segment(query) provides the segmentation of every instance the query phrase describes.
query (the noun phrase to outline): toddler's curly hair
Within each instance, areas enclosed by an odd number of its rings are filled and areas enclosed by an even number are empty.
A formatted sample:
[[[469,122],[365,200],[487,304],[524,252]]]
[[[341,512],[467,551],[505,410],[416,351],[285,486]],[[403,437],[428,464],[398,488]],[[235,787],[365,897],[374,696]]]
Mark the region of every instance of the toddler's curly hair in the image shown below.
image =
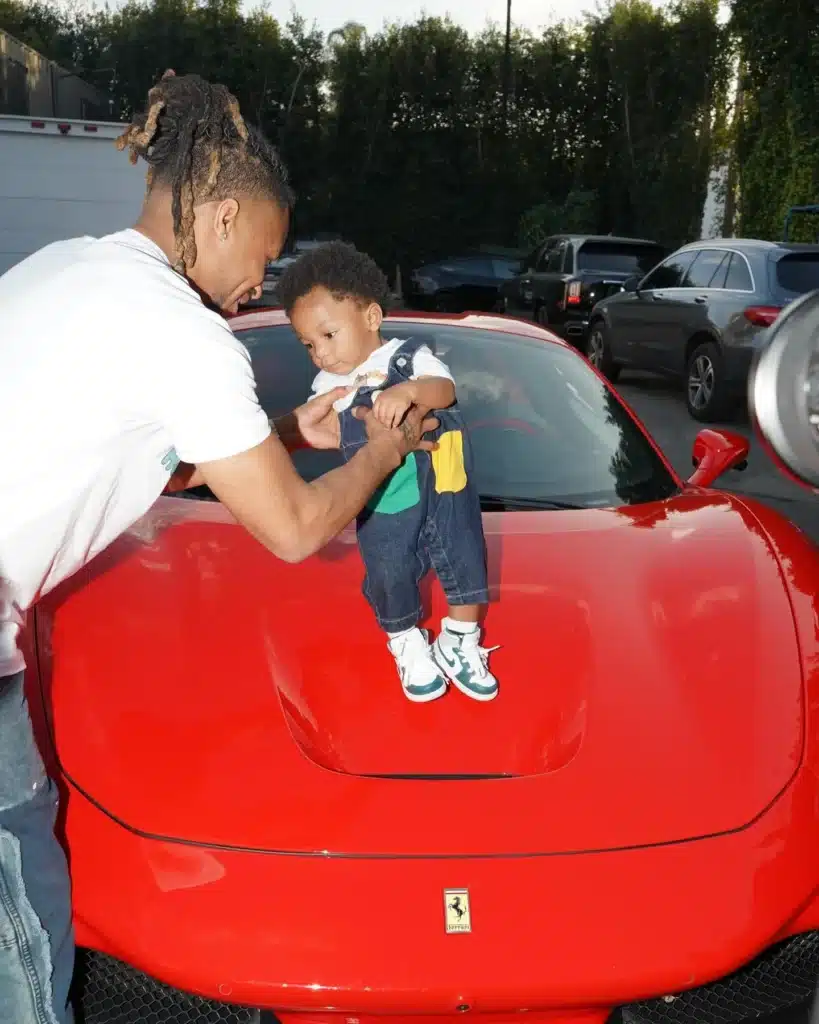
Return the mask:
[[[288,315],[297,301],[308,294],[316,287],[323,287],[339,300],[350,298],[362,304],[377,303],[385,312],[389,302],[390,292],[387,278],[370,256],[356,249],[354,245],[340,241],[331,241],[308,251],[287,267],[279,279],[277,289],[278,299]]]

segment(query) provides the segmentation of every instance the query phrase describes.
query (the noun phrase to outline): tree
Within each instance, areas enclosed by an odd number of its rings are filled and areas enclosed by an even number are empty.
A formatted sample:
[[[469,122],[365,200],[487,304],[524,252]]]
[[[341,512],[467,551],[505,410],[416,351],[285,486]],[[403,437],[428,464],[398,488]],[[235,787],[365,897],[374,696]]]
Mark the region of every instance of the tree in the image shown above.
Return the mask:
[[[425,18],[370,34],[357,22],[343,23],[325,39],[296,16],[283,26],[263,8],[244,14],[239,0],[126,0],[125,6],[69,15],[43,1],[0,0],[0,24],[112,95],[120,117],[144,105],[149,88],[168,67],[224,82],[236,94],[243,112],[277,143],[290,167],[297,192],[296,232],[334,231],[370,251],[390,272],[398,261],[404,268],[484,244],[513,245],[518,235],[570,229],[645,235],[671,245],[696,236],[710,167],[721,138],[717,111],[723,103],[730,49],[727,33],[716,22],[716,0],[681,0],[658,12],[645,0],[619,0],[577,25],[555,25],[538,35],[519,30],[510,31],[508,74],[504,74],[505,34],[492,27],[473,37],[447,19]],[[753,183],[743,182],[743,194],[753,194]],[[750,6],[767,0],[736,0]]]
[[[737,134],[738,204],[741,233],[772,240],[781,237],[784,218],[790,206],[819,202],[819,23],[813,5],[801,1],[778,6],[770,0],[734,0],[732,7],[732,26],[743,56],[743,107]],[[807,240],[815,237],[815,226],[804,221],[795,226],[795,237]]]

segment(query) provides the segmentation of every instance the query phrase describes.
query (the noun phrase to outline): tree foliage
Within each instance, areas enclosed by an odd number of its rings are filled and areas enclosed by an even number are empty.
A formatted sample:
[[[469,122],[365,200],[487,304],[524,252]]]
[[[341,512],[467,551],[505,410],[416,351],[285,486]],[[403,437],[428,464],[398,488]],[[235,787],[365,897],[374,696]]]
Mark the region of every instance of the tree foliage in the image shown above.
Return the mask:
[[[229,85],[245,112],[277,142],[290,166],[298,194],[297,231],[336,231],[370,251],[387,270],[484,244],[526,244],[543,232],[572,229],[639,235],[672,245],[697,237],[709,172],[714,161],[729,76],[731,49],[728,30],[717,23],[717,0],[678,0],[658,11],[646,0],[614,0],[608,8],[576,24],[557,24],[537,34],[515,30],[511,43],[508,115],[503,119],[503,34],[493,27],[473,37],[447,19],[426,17],[371,34],[354,22],[343,23],[326,38],[296,18],[283,26],[262,8],[244,14],[239,0],[128,0],[122,7],[69,14],[45,1],[0,0],[0,25],[113,95],[120,115],[127,117],[165,68],[196,72]],[[770,0],[736,0],[736,4],[764,4]]]
[[[814,0],[790,0],[785,5],[768,0],[733,0],[732,20],[741,59],[742,112],[739,119],[737,143],[740,230],[745,234],[765,238],[780,238],[788,207],[819,202],[819,21]],[[794,238],[816,239],[816,222],[795,224]]]

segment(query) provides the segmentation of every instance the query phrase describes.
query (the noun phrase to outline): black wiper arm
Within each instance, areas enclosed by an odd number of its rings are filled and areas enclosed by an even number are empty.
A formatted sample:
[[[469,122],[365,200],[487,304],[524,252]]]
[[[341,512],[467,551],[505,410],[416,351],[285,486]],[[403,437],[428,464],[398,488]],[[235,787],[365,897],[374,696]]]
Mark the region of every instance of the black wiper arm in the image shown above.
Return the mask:
[[[590,506],[556,500],[515,496],[486,494],[482,493],[480,497],[481,505],[485,510],[509,510],[520,509],[543,510],[575,510],[586,509]]]

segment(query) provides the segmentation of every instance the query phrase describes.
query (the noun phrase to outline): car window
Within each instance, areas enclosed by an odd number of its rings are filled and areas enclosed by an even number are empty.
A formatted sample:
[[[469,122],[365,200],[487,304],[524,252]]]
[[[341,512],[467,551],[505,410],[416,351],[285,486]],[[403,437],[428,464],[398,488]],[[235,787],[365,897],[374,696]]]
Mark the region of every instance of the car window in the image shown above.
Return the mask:
[[[562,270],[562,273],[567,274],[571,274],[574,272],[575,256],[575,248],[571,243],[567,243],[564,250]]]
[[[694,250],[674,254],[653,270],[640,285],[641,290],[648,290],[681,287],[686,272],[693,261],[695,254]]]
[[[305,347],[290,328],[263,327],[243,330],[237,336],[248,350],[256,379],[258,399],[270,417],[282,416],[306,400],[312,380],[317,371]]]
[[[492,262],[493,276],[503,280],[509,279],[520,273],[524,269],[520,260],[514,260],[494,259]]]
[[[723,266],[730,255],[723,250],[713,249],[704,249],[699,251],[689,268],[685,280],[685,286],[704,289],[718,287],[714,282],[724,268]]]
[[[625,242],[610,242],[603,240],[589,240],[582,243],[577,254],[577,271],[598,272],[608,272],[641,277],[649,272],[665,255],[667,251],[660,246],[644,245]]]
[[[447,268],[454,267],[458,272],[472,276],[487,277],[493,277],[493,265],[491,260],[487,258],[463,258],[452,261],[447,261]]]
[[[819,288],[819,252],[797,252],[787,254],[777,261],[775,269],[777,283],[780,289],[794,295],[798,295]]]
[[[524,271],[528,270],[532,270],[537,266],[539,257],[542,250],[542,246],[539,246],[528,254],[522,262],[522,268]]]
[[[535,269],[538,272],[545,272],[552,256],[558,244],[556,240],[551,241],[546,243],[540,253]]]
[[[562,273],[564,256],[567,246],[567,242],[561,242],[549,252],[543,270],[546,273]]]
[[[730,262],[727,267],[724,283],[722,285],[725,289],[743,291],[754,291],[754,285],[746,259],[734,251],[730,256]]]
[[[499,497],[564,501],[591,506],[623,505],[663,499],[676,492],[676,484],[656,452],[615,395],[576,352],[541,341],[462,326],[386,320],[383,337],[420,338],[450,367],[456,382],[459,403],[469,430],[475,459],[476,482],[480,493]],[[261,403],[270,416],[280,415],[306,399],[315,370],[289,325],[252,331],[251,353]],[[294,453],[294,463],[304,479],[312,479],[342,462],[339,453],[307,450]],[[246,342],[249,332],[238,330],[239,339]]]

